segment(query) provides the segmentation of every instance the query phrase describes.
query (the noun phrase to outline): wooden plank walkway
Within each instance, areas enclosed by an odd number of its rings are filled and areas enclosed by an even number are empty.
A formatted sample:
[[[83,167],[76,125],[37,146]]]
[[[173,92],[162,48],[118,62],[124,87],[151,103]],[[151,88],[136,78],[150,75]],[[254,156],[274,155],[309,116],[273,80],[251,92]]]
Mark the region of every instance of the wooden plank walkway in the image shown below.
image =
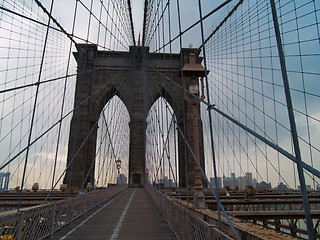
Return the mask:
[[[84,239],[162,239],[176,239],[170,228],[154,205],[150,197],[144,189],[145,188],[129,188],[109,202],[101,205],[101,207],[97,209],[97,208],[89,212],[82,217],[78,219],[73,223],[57,232],[52,239],[75,239],[79,240]]]

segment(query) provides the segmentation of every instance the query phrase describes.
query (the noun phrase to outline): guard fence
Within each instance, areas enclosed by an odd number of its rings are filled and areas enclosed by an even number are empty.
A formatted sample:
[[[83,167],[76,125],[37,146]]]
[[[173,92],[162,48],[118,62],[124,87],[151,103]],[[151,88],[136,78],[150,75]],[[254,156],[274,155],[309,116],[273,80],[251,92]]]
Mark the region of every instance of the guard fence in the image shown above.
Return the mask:
[[[127,185],[118,185],[102,189],[93,191],[82,195],[78,195],[75,197],[53,202],[25,210],[21,209],[21,211],[6,215],[0,217],[0,225],[1,239],[43,239],[50,236],[56,231],[63,227],[93,208],[111,198],[127,188]]]
[[[231,238],[222,232],[214,225],[209,224],[196,216],[191,212],[183,206],[171,200],[165,195],[149,185],[146,185],[145,188],[150,195],[158,209],[165,218],[167,222],[178,239],[194,240],[195,239],[199,240],[218,239],[231,240]]]

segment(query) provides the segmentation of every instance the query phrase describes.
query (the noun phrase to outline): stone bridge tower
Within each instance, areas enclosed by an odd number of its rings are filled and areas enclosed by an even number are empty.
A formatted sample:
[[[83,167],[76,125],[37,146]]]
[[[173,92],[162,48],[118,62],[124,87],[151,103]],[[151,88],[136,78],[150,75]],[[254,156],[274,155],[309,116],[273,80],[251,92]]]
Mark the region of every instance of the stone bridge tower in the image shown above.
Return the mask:
[[[78,64],[78,70],[75,95],[74,112],[71,122],[68,150],[67,164],[68,168],[63,182],[75,187],[86,186],[87,182],[94,182],[94,168],[97,134],[97,122],[104,105],[116,94],[123,102],[127,108],[130,116],[129,177],[129,186],[143,186],[145,179],[145,148],[146,118],[149,110],[155,101],[162,95],[173,108],[179,126],[183,130],[185,121],[186,138],[191,146],[193,146],[193,113],[192,106],[185,102],[182,88],[175,84],[182,86],[182,79],[179,73],[182,67],[180,58],[181,54],[185,63],[189,62],[189,54],[196,49],[185,49],[179,54],[169,54],[149,53],[149,47],[130,47],[130,52],[98,51],[96,45],[80,44],[74,55]],[[187,155],[187,163],[189,188],[193,186],[195,180],[194,167],[194,161],[190,152],[185,146],[183,138],[178,133],[179,177],[180,187],[186,187],[185,160],[185,151]],[[200,154],[200,162],[204,170],[204,158],[202,120],[198,119]],[[200,63],[202,59],[198,58],[196,62]]]

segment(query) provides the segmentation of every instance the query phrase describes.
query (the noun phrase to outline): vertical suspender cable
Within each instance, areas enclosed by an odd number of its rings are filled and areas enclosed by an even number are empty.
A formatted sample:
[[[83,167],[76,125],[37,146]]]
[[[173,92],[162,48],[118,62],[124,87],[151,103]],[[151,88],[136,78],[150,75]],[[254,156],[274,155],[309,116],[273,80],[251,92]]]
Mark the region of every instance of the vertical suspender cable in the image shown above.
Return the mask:
[[[34,102],[32,115],[31,120],[27,146],[30,146],[27,148],[24,166],[23,175],[22,179],[18,205],[17,210],[19,211],[21,205],[22,193],[24,185],[26,170],[29,155],[32,132],[34,123],[35,113],[37,105],[37,102],[39,90],[42,71],[44,60],[46,48],[49,32],[50,27],[51,19],[52,18],[48,17],[48,21],[45,39],[42,54],[38,78]],[[54,0],[51,1],[50,12],[50,16],[52,12]]]
[[[142,42],[142,46],[145,46],[146,29],[147,13],[148,4],[148,0],[145,0],[144,9],[144,14],[143,27]]]
[[[136,46],[135,38],[134,29],[133,22],[132,13],[131,2],[132,1],[128,0],[127,4],[128,4],[129,13],[130,21],[132,36],[133,40],[132,38],[133,42],[133,45]]]
[[[210,135],[211,148],[212,154],[213,167],[214,171],[215,183],[215,189],[217,205],[219,203],[218,182],[217,181],[217,173],[215,155],[214,145],[213,134],[212,117],[211,112],[208,108],[209,119]],[[209,85],[208,86],[207,67],[205,49],[204,37],[203,28],[202,14],[201,5],[201,0],[198,0],[199,8],[200,22],[201,32],[202,48],[204,60],[205,76],[207,94],[208,102],[210,105]],[[221,219],[220,207],[218,205],[217,208],[218,212],[219,228],[221,230],[222,230]]]
[[[314,234],[314,230],[310,210],[304,174],[303,171],[301,155],[296,125],[294,115],[291,96],[289,84],[286,67],[285,58],[282,46],[282,42],[278,19],[274,0],[270,0],[273,19],[274,27],[276,38],[281,69],[286,99],[290,125],[295,154],[297,166],[298,173],[300,182],[302,197],[308,233],[308,239],[310,240],[315,239]]]
[[[63,96],[61,110],[59,128],[58,133],[56,150],[55,155],[55,159],[53,172],[51,188],[51,191],[53,191],[54,182],[55,176],[57,159],[58,155],[59,147],[61,132],[62,124],[62,120],[64,111],[65,98],[67,86],[67,81],[69,70],[70,63],[71,59],[72,45],[73,42],[71,40],[70,44],[68,58],[66,73]],[[76,3],[73,22],[72,30],[72,34],[71,34],[73,37],[74,32],[76,16],[77,10],[76,12],[78,1],[76,1]],[[50,197],[51,199],[51,194]]]

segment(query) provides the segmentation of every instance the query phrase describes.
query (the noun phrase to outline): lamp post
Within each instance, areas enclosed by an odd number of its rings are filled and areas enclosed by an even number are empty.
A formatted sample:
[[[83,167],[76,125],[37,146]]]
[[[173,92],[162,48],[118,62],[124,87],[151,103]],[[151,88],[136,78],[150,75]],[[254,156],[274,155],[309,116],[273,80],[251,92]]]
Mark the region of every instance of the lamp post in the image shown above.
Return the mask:
[[[204,89],[203,78],[205,75],[205,69],[201,64],[197,64],[195,58],[195,54],[189,54],[189,63],[186,63],[183,68],[183,82],[184,88],[189,90],[190,93],[184,92],[184,96],[185,100],[191,104],[193,108],[194,132],[193,131],[194,137],[194,155],[200,163],[199,143],[198,122],[198,108],[200,104],[201,99],[203,100],[205,98],[204,93]],[[201,172],[199,166],[195,161],[195,181],[194,186],[195,192],[193,196],[193,204],[194,208],[205,208],[205,197],[202,191],[203,188],[201,178]],[[199,100],[200,93],[199,87],[199,83],[201,87],[201,96]],[[192,93],[193,95],[189,94]]]

